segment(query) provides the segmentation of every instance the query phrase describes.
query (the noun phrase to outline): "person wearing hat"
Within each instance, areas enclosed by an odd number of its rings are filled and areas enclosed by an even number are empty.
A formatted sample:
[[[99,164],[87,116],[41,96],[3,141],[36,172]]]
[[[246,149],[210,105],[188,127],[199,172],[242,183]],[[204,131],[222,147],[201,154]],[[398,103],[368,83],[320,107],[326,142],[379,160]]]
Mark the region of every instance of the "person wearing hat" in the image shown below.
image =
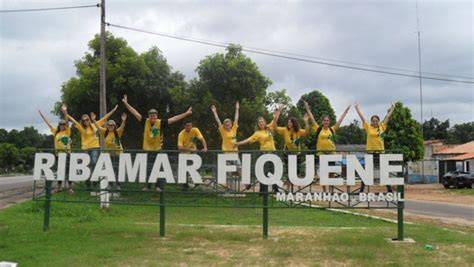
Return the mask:
[[[151,167],[153,164],[156,157],[157,151],[162,150],[162,144],[163,130],[165,130],[169,124],[172,124],[183,119],[188,116],[192,114],[192,107],[188,107],[190,108],[185,112],[167,119],[158,119],[158,113],[156,109],[150,109],[148,112],[148,116],[144,122],[143,146],[143,150],[149,151],[148,156],[148,167],[147,173],[151,173]],[[123,102],[128,111],[135,117],[137,121],[142,122],[143,116],[133,107],[128,103],[128,99],[127,95],[124,95]],[[163,181],[159,180],[156,185],[156,191],[160,193],[161,189],[160,186],[157,184]],[[149,184],[142,190],[146,191],[150,189],[150,185]]]
[[[65,153],[69,154],[71,151],[71,145],[72,141],[70,137],[71,135],[71,130],[67,121],[63,119],[60,119],[57,127],[54,127],[52,123],[43,115],[41,111],[38,111],[41,117],[47,125],[54,136],[54,146],[56,157],[60,153]],[[62,191],[62,181],[58,181],[57,188],[58,191]],[[71,194],[72,192],[73,194],[72,183],[68,181],[69,188]],[[65,165],[68,166],[68,164]]]
[[[117,128],[115,120],[107,120],[106,127],[102,127],[96,123],[96,115],[93,113],[91,113],[91,119],[99,131],[99,132],[104,138],[106,152],[110,153],[115,173],[118,173],[119,155],[123,152],[123,148],[121,138],[123,134],[127,117],[127,113],[122,113],[121,118],[121,125]],[[116,182],[117,190],[120,190],[120,184]]]

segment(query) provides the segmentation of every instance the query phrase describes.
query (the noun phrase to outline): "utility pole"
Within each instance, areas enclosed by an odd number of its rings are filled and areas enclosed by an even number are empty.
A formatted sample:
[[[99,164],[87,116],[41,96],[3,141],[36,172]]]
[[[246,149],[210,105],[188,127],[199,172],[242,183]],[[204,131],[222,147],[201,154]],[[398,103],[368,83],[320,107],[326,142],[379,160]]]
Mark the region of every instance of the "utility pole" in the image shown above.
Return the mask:
[[[105,21],[105,0],[101,0],[101,15],[100,48],[100,117],[102,118],[105,116],[107,108],[106,107],[106,65],[105,48],[106,44]],[[108,191],[102,191],[107,188],[109,182],[105,179],[102,179],[100,183],[100,188],[101,190],[100,194],[101,208],[109,208],[109,195]],[[105,141],[103,136],[101,136],[100,147],[102,151],[105,149]]]
[[[423,101],[422,86],[421,65],[421,42],[420,27],[419,18],[418,5],[418,1],[416,1],[417,24],[418,46],[418,53],[419,73],[419,81],[420,101],[420,107],[421,127],[421,132],[423,140],[423,148],[424,146],[424,137],[423,122],[424,124],[423,117]],[[424,159],[425,157],[423,152],[421,171],[422,180],[424,180],[425,175],[424,174]]]

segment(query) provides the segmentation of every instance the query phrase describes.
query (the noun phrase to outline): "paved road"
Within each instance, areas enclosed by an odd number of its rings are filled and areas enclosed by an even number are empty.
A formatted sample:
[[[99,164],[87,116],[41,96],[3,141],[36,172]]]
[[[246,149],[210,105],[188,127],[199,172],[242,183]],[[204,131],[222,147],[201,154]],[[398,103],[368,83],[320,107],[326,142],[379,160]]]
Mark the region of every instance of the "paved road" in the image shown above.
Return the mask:
[[[436,202],[425,201],[411,200],[406,200],[405,205],[405,210],[410,213],[419,215],[423,215],[433,217],[437,217],[453,219],[456,218],[474,221],[474,202],[470,206],[464,205],[451,204]]]
[[[0,208],[5,208],[12,205],[32,198],[33,178],[32,176],[16,176],[12,177],[0,177]]]

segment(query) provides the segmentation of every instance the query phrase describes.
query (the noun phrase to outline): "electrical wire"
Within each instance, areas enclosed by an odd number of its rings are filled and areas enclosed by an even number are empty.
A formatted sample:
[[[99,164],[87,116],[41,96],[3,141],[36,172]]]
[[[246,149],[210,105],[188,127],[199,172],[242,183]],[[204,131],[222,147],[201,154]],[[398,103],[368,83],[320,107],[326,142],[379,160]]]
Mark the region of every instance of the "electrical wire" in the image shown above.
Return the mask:
[[[42,8],[28,9],[24,9],[4,10],[0,10],[0,13],[7,13],[26,12],[46,11],[59,10],[74,9],[85,8],[96,7],[100,7],[100,4],[96,4],[94,5],[89,5],[77,6],[57,7]]]

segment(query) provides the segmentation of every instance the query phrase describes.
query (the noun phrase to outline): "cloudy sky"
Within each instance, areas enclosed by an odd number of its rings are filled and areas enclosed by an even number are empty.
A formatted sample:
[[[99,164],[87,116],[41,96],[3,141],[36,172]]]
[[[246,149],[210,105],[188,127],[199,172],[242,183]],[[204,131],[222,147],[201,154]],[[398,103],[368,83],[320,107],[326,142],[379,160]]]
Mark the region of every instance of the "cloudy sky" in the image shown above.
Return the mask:
[[[238,43],[244,46],[274,50],[342,61],[412,70],[418,70],[418,54],[416,8],[416,1],[183,1],[109,1],[107,3],[107,21],[115,24],[159,32],[229,43]],[[60,98],[60,85],[75,74],[74,61],[82,57],[87,49],[87,43],[99,30],[100,8],[88,8],[45,12],[0,13],[0,128],[10,129],[33,125],[43,131],[47,130],[36,111],[40,109],[53,119],[50,112],[54,103]],[[383,115],[391,101],[401,101],[411,108],[414,116],[419,120],[420,114],[419,79],[352,70],[289,60],[248,53],[263,73],[273,81],[270,90],[286,88],[295,103],[303,93],[318,89],[328,96],[338,115],[345,107],[357,100],[366,116],[373,114]],[[473,26],[474,6],[472,1],[419,1],[422,54],[422,71],[468,78],[448,77],[443,78],[474,81],[474,53]],[[451,124],[474,121],[474,84],[423,80],[424,118],[436,117],[442,120],[450,119]],[[188,80],[196,76],[195,69],[201,59],[210,54],[223,51],[224,49],[112,28],[108,29],[115,35],[125,38],[134,49],[140,52],[148,50],[152,46],[158,46],[174,69],[183,72]],[[98,1],[1,1],[1,10],[94,4]],[[345,122],[356,118],[356,112],[352,110]]]

